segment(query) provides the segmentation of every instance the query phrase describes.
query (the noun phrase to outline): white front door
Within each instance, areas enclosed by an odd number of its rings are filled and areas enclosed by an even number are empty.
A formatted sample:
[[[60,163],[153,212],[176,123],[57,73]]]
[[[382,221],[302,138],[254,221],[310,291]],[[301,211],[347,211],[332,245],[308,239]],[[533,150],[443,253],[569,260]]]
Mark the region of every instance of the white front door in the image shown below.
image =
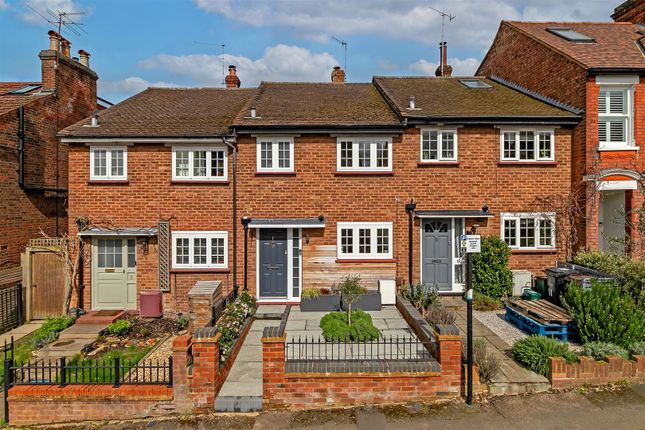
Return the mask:
[[[601,196],[599,210],[599,246],[601,251],[617,254],[623,254],[625,249],[625,190],[617,190],[613,191],[600,191]]]
[[[136,309],[136,238],[118,237],[107,238],[96,238],[92,240],[92,310]]]

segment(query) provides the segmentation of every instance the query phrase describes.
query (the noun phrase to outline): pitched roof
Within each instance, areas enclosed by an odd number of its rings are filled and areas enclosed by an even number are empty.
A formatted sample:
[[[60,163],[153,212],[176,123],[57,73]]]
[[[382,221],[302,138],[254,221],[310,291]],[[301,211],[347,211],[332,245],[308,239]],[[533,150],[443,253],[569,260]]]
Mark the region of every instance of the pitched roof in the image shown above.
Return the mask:
[[[255,95],[235,119],[235,127],[261,128],[268,127],[296,127],[311,128],[315,127],[400,126],[400,122],[371,83],[290,83],[262,82]],[[248,110],[255,106],[257,114],[257,118],[250,118]]]
[[[603,22],[599,23],[581,22],[528,22],[504,21],[503,23],[515,28],[557,50],[588,68],[640,68],[645,69],[645,62],[644,47],[637,42],[645,35],[638,32],[645,30],[642,26],[630,23],[616,22]],[[581,33],[595,40],[591,43],[578,43],[567,40],[548,31],[547,28],[569,28],[576,32]]]
[[[116,105],[98,113],[99,127],[89,127],[92,118],[87,118],[62,130],[59,134],[66,137],[203,137],[229,135],[229,128],[235,116],[253,93],[254,89],[205,88],[182,89],[160,88],[149,88]]]
[[[40,88],[35,88],[23,94],[11,94],[10,92],[27,86],[36,85],[40,86],[41,82],[0,82],[0,115],[16,109],[20,106],[25,105],[46,96],[51,95],[47,93],[40,93]]]
[[[577,118],[575,114],[542,101],[497,82],[481,77],[374,77],[374,83],[380,88],[384,95],[403,118],[414,119],[437,119],[522,118]],[[469,88],[459,80],[476,80],[490,86],[490,88]],[[408,109],[410,96],[415,98],[416,109]]]

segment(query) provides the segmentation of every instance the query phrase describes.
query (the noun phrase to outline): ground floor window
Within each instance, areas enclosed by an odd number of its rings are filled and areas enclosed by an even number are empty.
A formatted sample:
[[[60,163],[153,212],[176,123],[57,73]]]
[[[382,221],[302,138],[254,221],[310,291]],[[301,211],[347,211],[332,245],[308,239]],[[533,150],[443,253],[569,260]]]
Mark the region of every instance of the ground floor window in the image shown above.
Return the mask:
[[[551,213],[506,213],[502,215],[501,238],[513,249],[555,249],[555,214]]]
[[[339,259],[392,259],[392,223],[386,222],[346,222],[337,224],[338,246],[337,255]]]
[[[179,231],[172,234],[173,240],[173,268],[227,268],[227,245],[228,233],[220,231]]]

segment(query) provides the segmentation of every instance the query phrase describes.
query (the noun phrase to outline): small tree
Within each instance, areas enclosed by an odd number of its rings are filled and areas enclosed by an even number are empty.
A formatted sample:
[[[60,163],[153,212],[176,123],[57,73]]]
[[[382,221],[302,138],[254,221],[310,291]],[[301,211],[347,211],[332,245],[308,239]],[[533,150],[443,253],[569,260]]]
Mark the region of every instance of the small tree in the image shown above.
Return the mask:
[[[481,252],[473,254],[472,258],[473,270],[473,287],[474,291],[479,292],[489,297],[498,298],[506,297],[512,295],[512,274],[508,266],[508,262],[511,251],[507,244],[499,238],[492,236],[482,237],[481,246]]]
[[[341,282],[337,287],[337,288],[341,293],[343,300],[347,303],[348,307],[347,313],[348,319],[348,326],[352,324],[351,318],[352,308],[352,304],[357,301],[360,295],[365,294],[366,290],[361,284],[361,280],[360,275],[348,275],[350,274],[344,276]]]

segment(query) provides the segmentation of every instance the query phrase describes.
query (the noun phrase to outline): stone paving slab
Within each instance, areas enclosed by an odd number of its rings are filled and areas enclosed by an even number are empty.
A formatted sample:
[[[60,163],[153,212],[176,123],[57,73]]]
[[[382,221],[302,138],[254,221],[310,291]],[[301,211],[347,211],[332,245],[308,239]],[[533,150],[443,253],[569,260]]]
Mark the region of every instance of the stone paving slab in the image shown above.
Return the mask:
[[[44,321],[32,321],[28,322],[9,331],[1,335],[0,336],[0,345],[4,345],[5,342],[10,343],[12,336],[15,342],[24,337],[32,333],[36,330],[41,327]]]

